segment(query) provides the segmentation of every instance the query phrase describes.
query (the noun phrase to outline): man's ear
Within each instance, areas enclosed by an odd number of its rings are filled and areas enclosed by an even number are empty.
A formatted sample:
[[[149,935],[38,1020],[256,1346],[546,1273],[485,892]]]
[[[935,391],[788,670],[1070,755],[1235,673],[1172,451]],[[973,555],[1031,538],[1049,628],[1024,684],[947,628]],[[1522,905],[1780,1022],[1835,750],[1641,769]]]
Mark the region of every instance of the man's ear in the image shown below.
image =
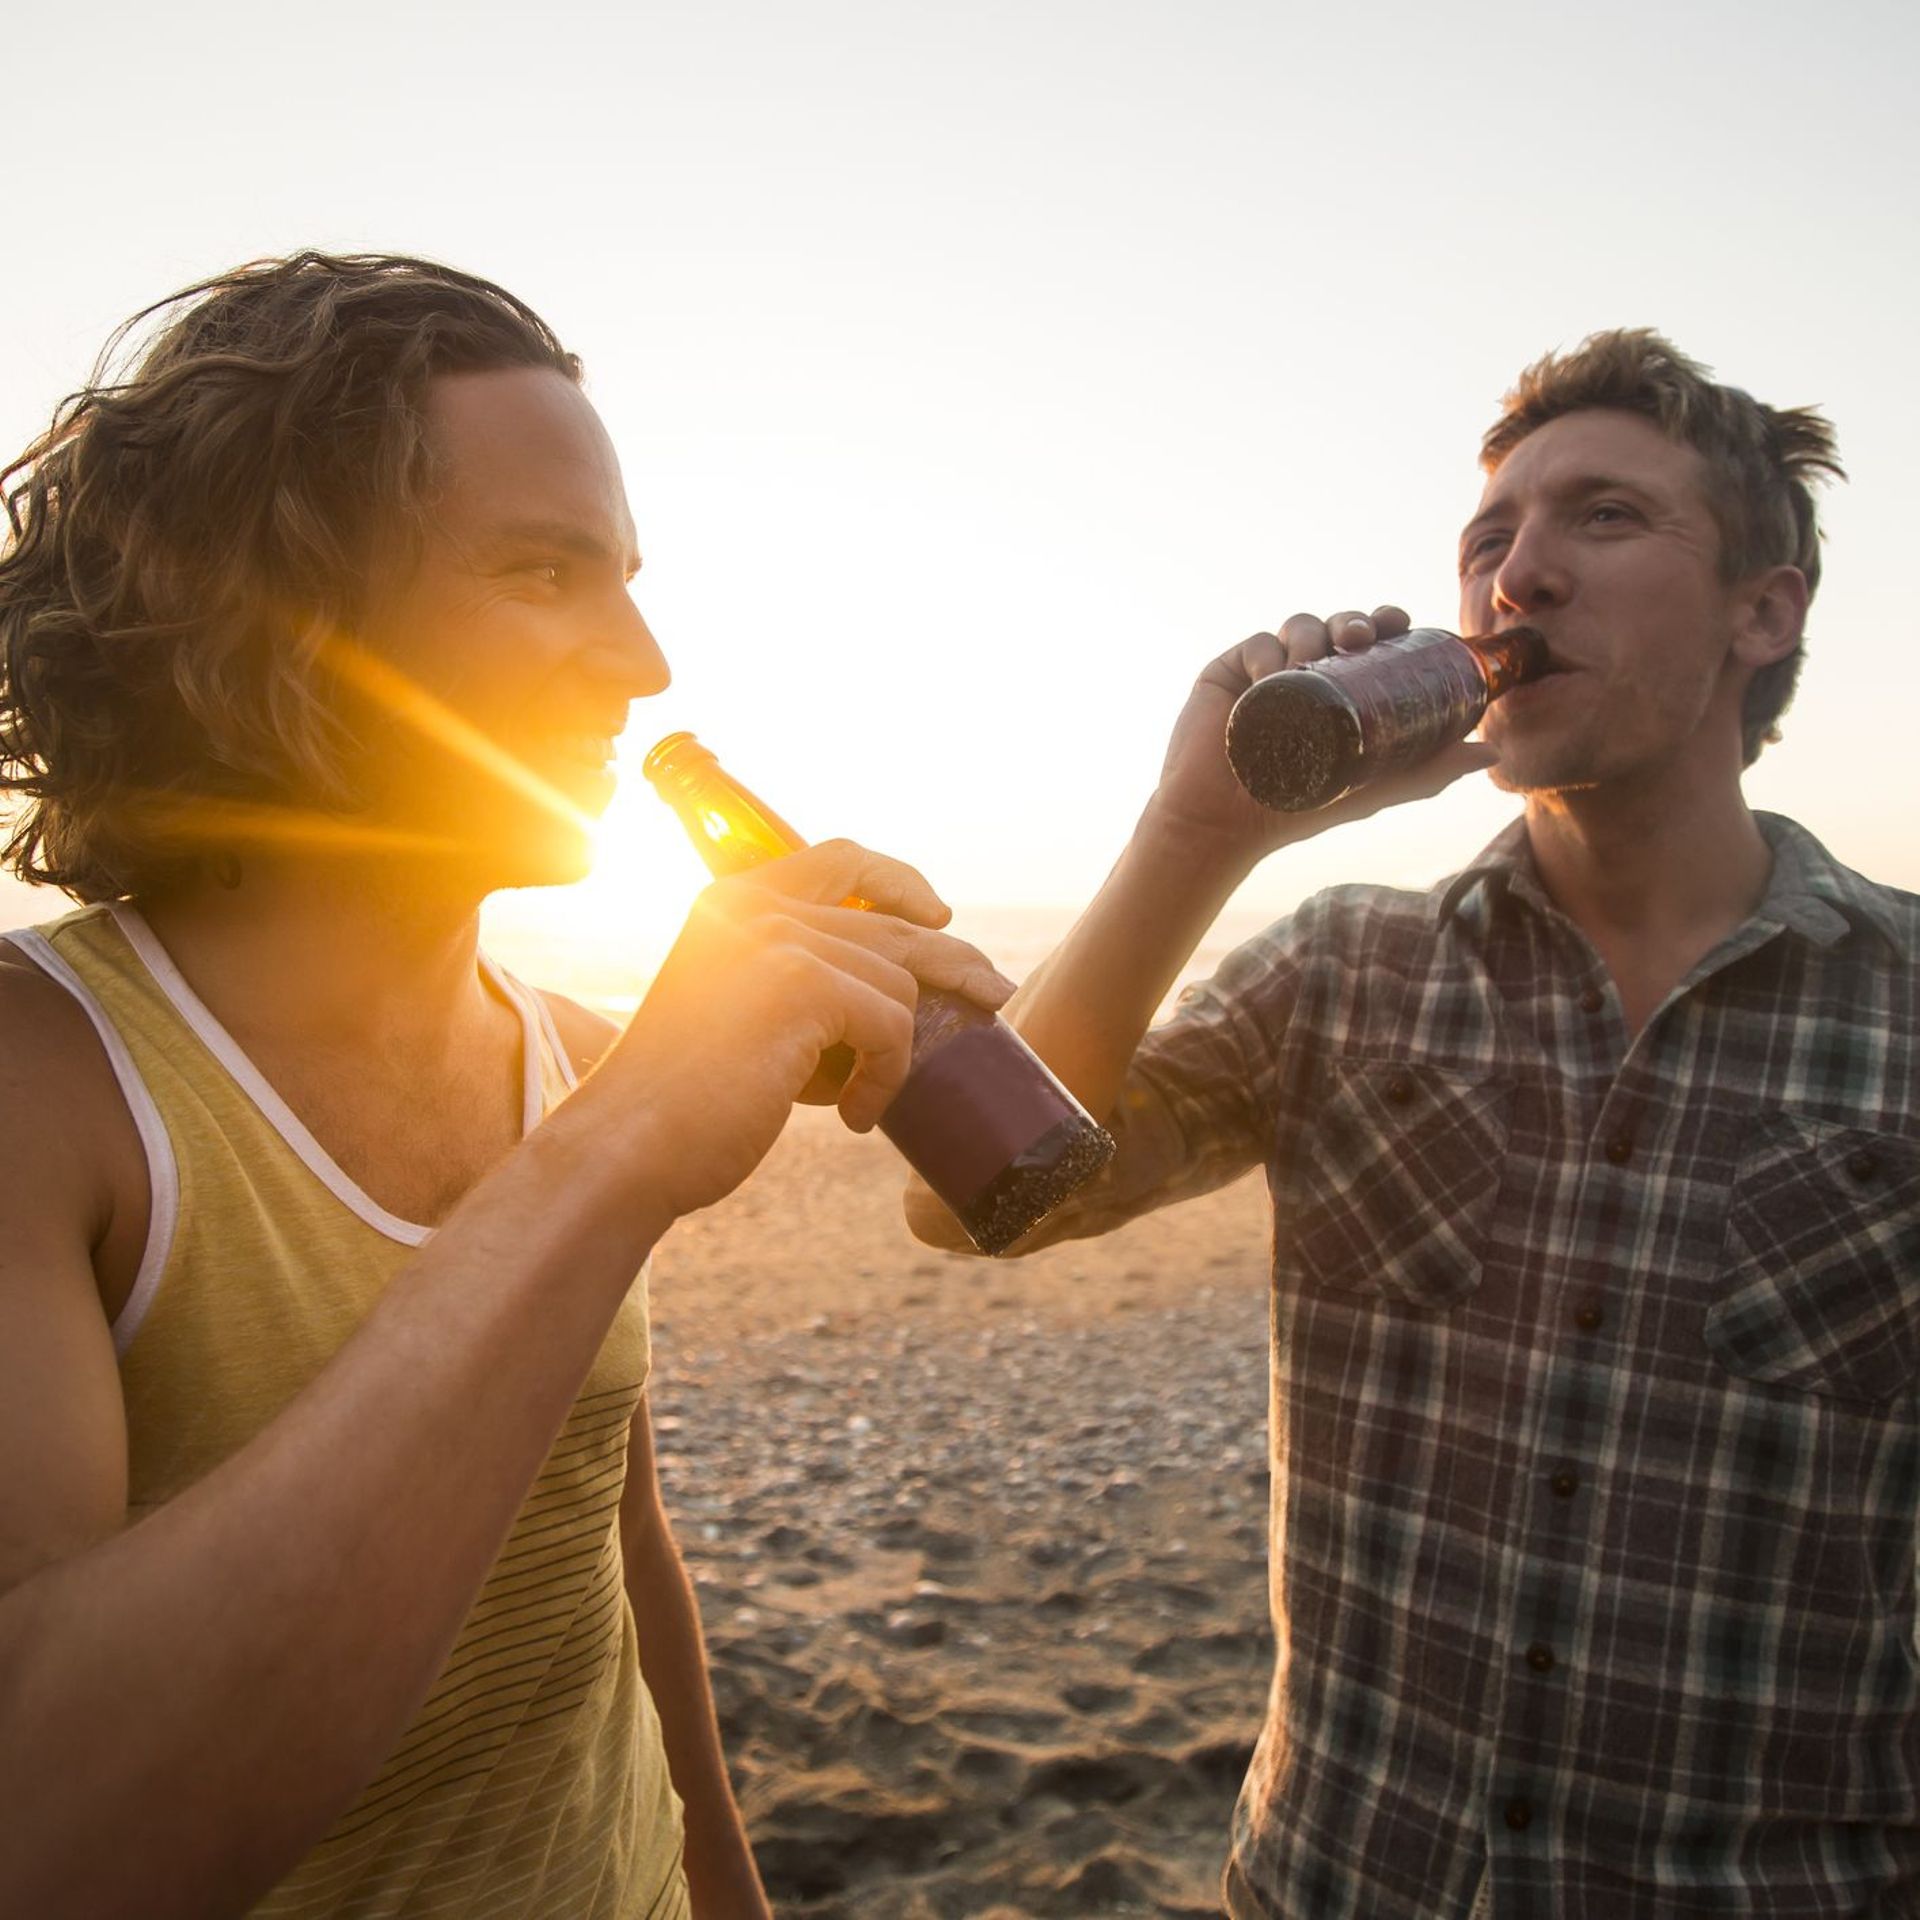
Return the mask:
[[[1779,565],[1754,576],[1740,590],[1740,614],[1732,646],[1733,658],[1755,671],[1792,654],[1800,644],[1810,595],[1805,576],[1796,566]]]

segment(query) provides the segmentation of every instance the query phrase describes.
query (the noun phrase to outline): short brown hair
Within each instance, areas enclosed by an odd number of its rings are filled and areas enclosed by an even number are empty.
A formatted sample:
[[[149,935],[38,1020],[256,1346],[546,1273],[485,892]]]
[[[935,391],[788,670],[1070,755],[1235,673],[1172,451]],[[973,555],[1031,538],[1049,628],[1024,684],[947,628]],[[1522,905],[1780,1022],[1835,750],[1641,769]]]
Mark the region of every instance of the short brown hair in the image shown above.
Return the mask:
[[[1619,329],[1592,334],[1569,354],[1547,354],[1525,369],[1504,402],[1502,414],[1482,439],[1481,464],[1490,474],[1525,437],[1556,417],[1590,408],[1626,410],[1648,417],[1671,439],[1701,454],[1708,474],[1708,496],[1721,536],[1720,570],[1729,582],[1778,564],[1797,566],[1813,594],[1821,578],[1820,533],[1812,487],[1827,479],[1844,478],[1832,425],[1815,409],[1776,409],[1710,379],[1710,369],[1687,357],[1651,329]],[[1803,643],[1791,655],[1758,671],[1747,688],[1742,719],[1745,764],[1751,765],[1766,742],[1779,739],[1776,723],[1792,698],[1805,652]]]
[[[374,583],[415,549],[435,476],[425,431],[426,386],[440,374],[542,366],[578,382],[581,366],[531,308],[489,281],[414,257],[305,253],[252,263],[194,285],[139,313],[114,335],[86,387],[59,406],[49,430],[0,472],[9,529],[0,550],[0,798],[25,797],[3,857],[23,878],[55,884],[84,901],[116,898],[161,886],[203,858],[152,830],[151,820],[173,803],[352,807],[339,719],[317,685],[317,655],[327,633],[354,628]],[[157,319],[160,325],[124,375],[116,369],[136,335]]]

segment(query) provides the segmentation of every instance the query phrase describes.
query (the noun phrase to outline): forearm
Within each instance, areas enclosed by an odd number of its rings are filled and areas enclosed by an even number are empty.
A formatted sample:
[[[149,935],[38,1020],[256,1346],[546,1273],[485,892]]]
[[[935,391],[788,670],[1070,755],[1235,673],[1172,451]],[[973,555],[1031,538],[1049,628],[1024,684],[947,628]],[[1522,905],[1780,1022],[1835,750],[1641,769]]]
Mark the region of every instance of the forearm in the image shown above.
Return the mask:
[[[765,1920],[771,1915],[728,1778],[719,1735],[695,1597],[666,1525],[661,1521],[642,1532],[630,1560],[628,1588],[638,1621],[642,1671],[659,1716],[670,1772],[685,1809],[687,1874],[696,1920]]]
[[[1097,1120],[1113,1115],[1132,1059],[1169,989],[1253,863],[1250,852],[1206,842],[1151,804],[1101,889],[1061,945],[1025,981],[1001,1012]],[[970,1247],[958,1224],[923,1183],[911,1179],[904,1199],[908,1225],[918,1239],[962,1252]],[[1046,1243],[1068,1224],[1062,1218],[1021,1244],[1020,1252]]]
[[[0,1911],[57,1916],[124,1912],[195,1917],[242,1912],[320,1837],[381,1763],[430,1686],[658,1226],[621,1205],[578,1130],[545,1128],[489,1177],[396,1278],[364,1326],[282,1416],[205,1480],[126,1533],[39,1574],[0,1598],[0,1791],[10,1842],[0,1853]]]
[[[1002,1011],[1095,1117],[1113,1122],[1139,1117],[1131,1098],[1121,1104],[1135,1055],[1159,1006],[1199,941],[1242,880],[1270,853],[1390,805],[1429,796],[1495,758],[1485,745],[1462,742],[1407,770],[1365,785],[1330,807],[1301,815],[1268,810],[1239,787],[1222,746],[1234,705],[1265,676],[1407,632],[1407,616],[1398,608],[1380,607],[1371,618],[1353,611],[1326,621],[1303,613],[1228,650],[1201,672],[1172,733],[1159,784],[1114,872],[1062,946]],[[1190,1179],[1169,1183],[1164,1153],[1132,1151],[1124,1131],[1119,1156],[1014,1250],[1022,1252],[1062,1239],[1102,1231],[1193,1186]],[[963,1252],[969,1244],[957,1223],[917,1180],[905,1194],[908,1227],[925,1242]],[[1238,1148],[1197,1170],[1209,1179],[1235,1164]],[[1230,1049],[1221,1066],[1231,1075],[1241,1070]]]
[[[1134,1053],[1176,977],[1248,872],[1250,860],[1201,848],[1151,804],[1107,880],[1060,947],[1022,985],[1002,1013],[1096,1118],[1111,1113]]]

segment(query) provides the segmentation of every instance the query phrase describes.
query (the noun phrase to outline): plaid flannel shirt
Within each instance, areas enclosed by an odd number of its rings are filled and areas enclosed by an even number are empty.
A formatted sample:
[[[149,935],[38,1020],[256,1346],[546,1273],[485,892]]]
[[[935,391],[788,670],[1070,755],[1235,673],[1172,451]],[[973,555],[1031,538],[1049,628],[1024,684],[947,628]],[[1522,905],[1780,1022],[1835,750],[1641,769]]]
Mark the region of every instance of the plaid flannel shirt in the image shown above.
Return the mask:
[[[1596,950],[1540,889],[1518,821],[1473,866],[1425,896],[1371,887],[1334,889],[1240,949],[1143,1043],[1119,1106],[1120,1155],[1075,1209],[1074,1232],[1092,1232],[1265,1164],[1273,1200],[1273,1609],[1279,1651],[1265,1727],[1236,1812],[1225,1896],[1234,1920],[1434,1920],[1490,1900],[1496,1920],[1618,1920],[1712,1913],[1777,1916],[1920,1913],[1920,1648],[1916,1647],[1916,1521],[1920,1514],[1920,1005],[1914,978],[1920,902],[1853,875],[1791,821],[1759,816],[1776,857],[1756,915],[1698,964],[1635,1038]]]

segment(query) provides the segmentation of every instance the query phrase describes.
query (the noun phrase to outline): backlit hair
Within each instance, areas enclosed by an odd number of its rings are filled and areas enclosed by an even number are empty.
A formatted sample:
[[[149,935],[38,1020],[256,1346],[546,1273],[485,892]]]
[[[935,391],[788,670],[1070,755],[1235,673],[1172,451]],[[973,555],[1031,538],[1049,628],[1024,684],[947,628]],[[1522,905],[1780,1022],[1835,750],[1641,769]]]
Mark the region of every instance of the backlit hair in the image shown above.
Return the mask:
[[[581,367],[532,309],[489,281],[418,258],[307,253],[252,263],[187,288],[137,315],[113,335],[87,386],[60,405],[48,430],[0,472],[8,525],[0,549],[0,802],[17,806],[3,859],[21,875],[95,902],[157,889],[206,858],[153,825],[182,809],[353,808],[345,732],[317,659],[325,637],[357,626],[371,591],[413,556],[436,485],[424,411],[428,384],[442,374],[545,367],[577,382]]]

